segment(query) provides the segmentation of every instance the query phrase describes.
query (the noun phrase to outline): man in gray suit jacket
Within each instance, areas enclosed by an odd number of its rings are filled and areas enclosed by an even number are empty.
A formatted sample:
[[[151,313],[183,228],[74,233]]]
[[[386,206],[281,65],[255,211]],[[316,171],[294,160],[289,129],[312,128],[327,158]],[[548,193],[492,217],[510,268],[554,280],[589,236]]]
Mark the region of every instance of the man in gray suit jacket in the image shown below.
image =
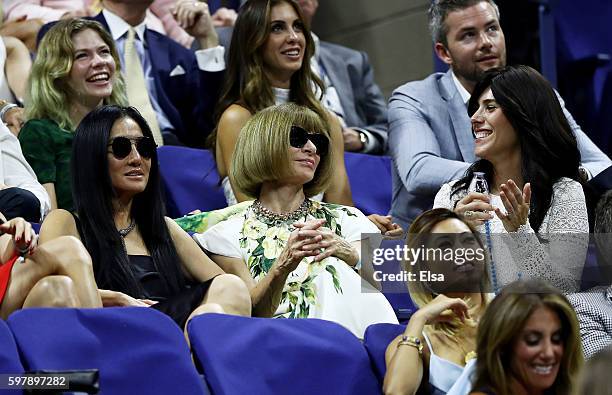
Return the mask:
[[[325,106],[335,112],[343,122],[345,150],[374,154],[382,154],[385,150],[387,138],[387,110],[385,100],[380,89],[374,81],[374,74],[366,54],[343,46],[321,41],[313,34],[315,42],[315,57],[317,61],[314,65],[315,70],[326,84],[327,90],[324,100]],[[305,18],[305,23],[310,24],[318,6],[318,0],[298,0]]]
[[[475,160],[470,118],[467,113],[467,104],[472,90],[483,72],[491,68],[504,66],[506,62],[505,39],[499,23],[499,11],[493,0],[435,0],[429,10],[430,29],[434,40],[434,48],[438,57],[451,68],[445,73],[434,73],[423,80],[410,82],[396,89],[389,102],[389,153],[393,159],[393,189],[391,213],[394,221],[406,228],[415,217],[432,206],[435,195],[442,184],[462,176],[470,164]],[[561,106],[576,136],[584,167],[591,178],[610,166],[612,162],[582,131],[560,99]]]

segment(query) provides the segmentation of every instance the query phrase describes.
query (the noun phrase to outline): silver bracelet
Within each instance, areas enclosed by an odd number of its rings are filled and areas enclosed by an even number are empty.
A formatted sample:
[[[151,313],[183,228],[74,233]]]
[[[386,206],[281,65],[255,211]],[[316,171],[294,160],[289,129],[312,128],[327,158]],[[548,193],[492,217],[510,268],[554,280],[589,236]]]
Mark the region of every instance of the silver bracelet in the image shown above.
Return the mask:
[[[20,107],[16,104],[12,103],[7,103],[0,111],[0,119],[2,122],[6,122],[5,121],[4,117],[7,112],[12,109],[15,108]]]

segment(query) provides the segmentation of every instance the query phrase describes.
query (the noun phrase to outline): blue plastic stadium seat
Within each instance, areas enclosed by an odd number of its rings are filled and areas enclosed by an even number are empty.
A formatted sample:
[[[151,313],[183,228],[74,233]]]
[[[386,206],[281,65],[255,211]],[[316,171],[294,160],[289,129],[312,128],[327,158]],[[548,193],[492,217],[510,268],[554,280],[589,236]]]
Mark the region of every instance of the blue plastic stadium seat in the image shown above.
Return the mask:
[[[168,215],[173,218],[182,216],[194,210],[209,211],[225,207],[226,203],[222,188],[219,184],[219,177],[214,159],[210,151],[176,146],[164,146],[157,149],[158,153],[161,177],[166,195]],[[367,215],[374,213],[385,215],[389,212],[391,203],[391,183],[390,158],[385,156],[377,156],[347,152],[344,157],[355,206]]]
[[[391,195],[392,191],[391,176],[391,161],[389,157],[346,152],[345,155],[345,164],[355,206],[367,215],[372,214],[378,214],[385,215],[389,213],[391,205]]]
[[[100,394],[129,394],[133,395],[174,394],[207,394],[205,383],[194,368],[182,331],[169,317],[153,309],[143,308],[117,307],[119,308],[87,309],[31,308],[17,311],[9,317],[8,324],[13,334],[27,370],[68,370],[99,369],[100,379]]]
[[[385,323],[371,325],[367,328],[364,337],[364,345],[369,355],[373,369],[379,381],[381,386],[386,372],[385,356],[386,348],[393,339],[403,333],[406,327],[405,325],[401,325]]]
[[[161,176],[166,198],[167,215],[173,218],[180,217],[194,210],[209,211],[222,208],[227,206],[222,188],[219,184],[220,179],[218,174],[213,156],[209,150],[172,146],[163,146],[158,148],[158,156]]]
[[[381,291],[387,299],[393,308],[400,323],[406,322],[417,308],[412,301],[406,283],[402,281],[383,281]],[[402,270],[402,264],[395,256],[394,259],[385,259],[383,264],[374,268],[386,274],[399,274]],[[403,239],[385,240],[382,241],[380,248],[382,249],[395,250],[399,245],[400,249],[405,243]]]
[[[315,319],[280,319],[248,318],[217,314],[207,314],[196,317],[189,322],[188,331],[193,353],[204,373],[213,394],[238,395],[248,394],[267,395],[285,394],[352,395],[380,394],[381,388],[372,371],[367,353],[358,339],[345,328],[332,322]]]
[[[0,374],[20,374],[24,372],[24,369],[21,363],[16,344],[12,334],[8,326],[4,321],[0,319]],[[22,391],[14,390],[4,390],[0,389],[0,394],[9,394],[14,395],[23,393]]]

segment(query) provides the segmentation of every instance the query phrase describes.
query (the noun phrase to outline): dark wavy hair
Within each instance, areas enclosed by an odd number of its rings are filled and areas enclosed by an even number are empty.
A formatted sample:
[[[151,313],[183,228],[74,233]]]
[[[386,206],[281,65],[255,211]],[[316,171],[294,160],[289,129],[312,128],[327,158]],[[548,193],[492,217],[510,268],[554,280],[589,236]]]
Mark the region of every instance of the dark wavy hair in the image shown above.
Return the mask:
[[[215,115],[217,125],[224,111],[231,105],[237,103],[244,107],[253,114],[276,103],[272,86],[264,71],[263,49],[271,30],[271,9],[275,6],[285,3],[290,5],[294,9],[300,20],[304,21],[300,7],[292,0],[249,0],[241,8],[234,27],[229,52],[225,84]],[[290,94],[289,101],[309,108],[317,113],[322,119],[326,121],[326,111],[314,93],[314,88],[318,87],[320,93],[324,92],[325,88],[323,82],[312,70],[310,65],[311,59],[314,55],[314,43],[309,27],[303,22],[303,32],[305,39],[305,51],[301,68],[292,75],[290,85]],[[209,144],[214,147],[217,133],[216,128],[209,138]]]
[[[488,70],[475,87],[468,105],[468,113],[471,117],[478,110],[480,96],[490,87],[495,100],[500,106],[504,114],[516,132],[520,144],[522,161],[521,171],[524,183],[531,183],[532,195],[529,217],[530,224],[537,233],[551,204],[554,184],[563,176],[580,182],[579,170],[580,156],[575,136],[561,108],[557,94],[545,78],[532,68],[527,66],[508,67]],[[484,172],[490,185],[493,181],[494,171],[493,165],[487,160],[481,159],[471,165],[464,176],[453,187],[452,195],[466,190],[475,171]]]
[[[143,294],[143,289],[130,270],[128,256],[121,237],[116,228],[112,201],[116,196],[109,172],[107,148],[112,128],[117,121],[124,118],[130,118],[138,124],[144,136],[153,138],[151,130],[142,116],[135,108],[111,105],[99,107],[86,115],[77,128],[73,139],[71,166],[72,178],[72,191],[76,212],[80,221],[83,241],[92,258],[96,281],[100,287],[124,292],[136,298]],[[131,208],[131,214],[157,269],[166,283],[168,293],[178,293],[185,285],[185,280],[180,270],[179,258],[165,221],[165,208],[162,197],[158,164],[157,153],[154,151],[151,161],[149,179],[145,190],[134,197]]]

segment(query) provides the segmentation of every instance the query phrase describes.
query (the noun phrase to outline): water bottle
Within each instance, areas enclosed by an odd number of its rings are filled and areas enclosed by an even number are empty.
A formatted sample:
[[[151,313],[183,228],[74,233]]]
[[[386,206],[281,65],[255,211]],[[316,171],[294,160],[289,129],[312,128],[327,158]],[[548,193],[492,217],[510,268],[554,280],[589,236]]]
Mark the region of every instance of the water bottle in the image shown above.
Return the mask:
[[[491,228],[490,221],[486,220],[484,223],[484,228],[486,239],[486,244],[489,255],[490,278],[493,290],[497,295],[499,288],[497,278],[495,263],[493,257],[493,246],[491,236]],[[488,195],[489,193],[489,189],[484,172],[474,172],[473,177],[468,188],[468,192],[476,192]]]
[[[474,172],[473,177],[468,188],[468,192],[476,192],[486,194],[488,195],[489,193],[488,183],[487,183],[484,172]]]

